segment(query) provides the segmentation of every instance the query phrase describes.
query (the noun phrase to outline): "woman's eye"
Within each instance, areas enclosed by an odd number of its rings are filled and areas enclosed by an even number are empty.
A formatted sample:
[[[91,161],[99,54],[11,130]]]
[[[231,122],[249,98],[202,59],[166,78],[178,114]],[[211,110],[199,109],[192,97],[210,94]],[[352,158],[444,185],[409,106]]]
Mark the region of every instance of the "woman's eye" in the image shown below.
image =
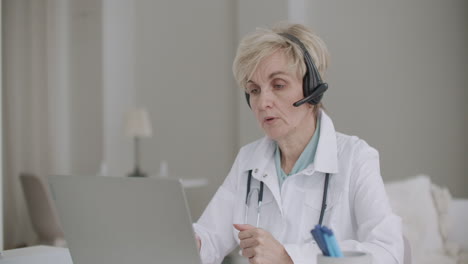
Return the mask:
[[[286,87],[286,85],[285,81],[284,81],[280,79],[276,79],[272,81],[273,87],[273,88],[278,89],[282,89]]]
[[[260,89],[258,88],[253,88],[249,90],[249,94],[259,94],[260,93]]]
[[[254,94],[259,94],[260,92],[260,88],[256,85],[253,84],[249,84],[246,88],[246,92],[251,95]]]

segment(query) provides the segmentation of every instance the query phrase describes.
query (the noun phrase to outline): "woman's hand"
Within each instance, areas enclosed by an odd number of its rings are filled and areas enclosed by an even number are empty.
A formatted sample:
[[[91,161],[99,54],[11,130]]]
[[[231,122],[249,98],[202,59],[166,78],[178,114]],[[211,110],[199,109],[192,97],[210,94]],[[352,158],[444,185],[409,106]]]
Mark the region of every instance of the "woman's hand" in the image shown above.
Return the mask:
[[[243,256],[248,258],[251,264],[275,263],[279,263],[283,264],[288,263],[293,263],[292,260],[281,243],[278,242],[268,231],[245,224],[234,224],[235,228],[240,231],[238,235]]]
[[[195,236],[197,244],[198,249],[200,252],[201,246],[201,240],[199,236],[195,233]]]

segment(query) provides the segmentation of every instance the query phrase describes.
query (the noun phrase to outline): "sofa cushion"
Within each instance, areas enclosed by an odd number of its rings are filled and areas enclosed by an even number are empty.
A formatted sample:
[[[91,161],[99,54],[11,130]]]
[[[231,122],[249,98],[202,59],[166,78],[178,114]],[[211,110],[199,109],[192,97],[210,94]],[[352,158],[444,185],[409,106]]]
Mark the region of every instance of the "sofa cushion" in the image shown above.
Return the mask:
[[[445,253],[443,241],[440,231],[438,213],[432,196],[431,187],[431,182],[429,177],[423,175],[396,182],[387,183],[385,187],[392,207],[395,213],[401,217],[403,222],[403,232],[409,241],[412,248],[413,258],[420,258],[428,253],[443,254]]]

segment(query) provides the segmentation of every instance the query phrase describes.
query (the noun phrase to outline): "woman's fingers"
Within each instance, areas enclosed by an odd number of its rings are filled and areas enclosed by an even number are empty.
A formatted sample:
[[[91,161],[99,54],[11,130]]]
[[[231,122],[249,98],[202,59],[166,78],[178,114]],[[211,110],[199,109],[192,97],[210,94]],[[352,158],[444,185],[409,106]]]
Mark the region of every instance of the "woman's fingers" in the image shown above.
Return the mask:
[[[246,238],[248,239],[244,239],[240,241],[240,246],[243,250],[244,249],[252,247],[259,245],[259,243],[257,239],[253,238]]]

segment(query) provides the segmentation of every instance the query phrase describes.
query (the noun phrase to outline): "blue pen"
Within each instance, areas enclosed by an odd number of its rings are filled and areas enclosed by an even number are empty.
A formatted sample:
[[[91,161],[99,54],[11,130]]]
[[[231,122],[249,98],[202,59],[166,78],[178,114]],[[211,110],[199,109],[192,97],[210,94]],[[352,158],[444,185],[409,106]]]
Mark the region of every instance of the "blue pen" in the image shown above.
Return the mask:
[[[343,257],[343,255],[338,243],[338,242],[331,229],[329,229],[329,231],[332,244],[333,243],[337,257]]]
[[[336,257],[336,255],[333,248],[332,243],[328,235],[328,228],[324,226],[322,226],[320,227],[323,237],[324,242],[325,240],[325,244],[330,254],[328,254],[332,257]]]
[[[320,225],[316,225],[314,229],[311,230],[311,233],[317,244],[321,250],[324,256],[330,256],[330,254],[327,247],[322,230]]]
[[[328,235],[324,233],[324,238],[326,245],[327,248],[330,254],[328,255],[332,257],[337,257],[336,253],[335,253],[333,245],[332,247],[332,242],[331,242],[329,237]]]
[[[324,226],[322,228],[325,238],[325,240],[328,246],[329,250],[330,252],[331,250],[331,256],[336,257],[343,257],[343,255],[340,249],[337,241],[331,229],[328,228]]]

